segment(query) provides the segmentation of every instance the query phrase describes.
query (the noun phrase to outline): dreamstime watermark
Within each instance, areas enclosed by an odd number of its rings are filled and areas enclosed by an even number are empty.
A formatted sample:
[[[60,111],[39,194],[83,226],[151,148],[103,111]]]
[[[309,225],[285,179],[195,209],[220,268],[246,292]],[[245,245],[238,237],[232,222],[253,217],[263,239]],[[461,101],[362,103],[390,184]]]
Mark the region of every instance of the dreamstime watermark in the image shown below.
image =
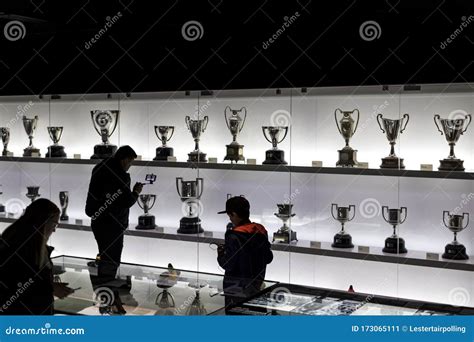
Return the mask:
[[[6,127],[11,128],[29,112],[34,105],[35,104],[31,101],[30,101],[26,104],[17,106],[17,110],[14,117],[10,119],[6,125]]]
[[[111,17],[109,16],[106,17],[106,22],[102,28],[88,41],[85,44],[85,49],[90,49],[94,43],[95,44],[116,22],[118,22],[121,17],[122,17],[122,14],[119,10],[115,15]]]
[[[4,27],[4,35],[7,40],[12,41],[17,41],[24,38],[26,34],[26,29],[23,23],[17,20],[15,20],[8,22]]]
[[[197,120],[198,119],[208,111],[212,104],[208,99],[205,104],[196,104],[194,108],[194,114],[192,118],[193,119]]]
[[[26,207],[26,205],[24,201],[18,198],[11,198],[10,200],[9,198],[5,204],[5,212],[10,216],[16,217],[21,215],[24,211]]]
[[[193,20],[192,20],[183,24],[181,31],[181,33],[184,39],[188,41],[195,41],[202,38],[204,34],[204,29],[201,23],[197,21]]]
[[[463,16],[461,19],[462,21],[458,28],[451,33],[449,37],[445,40],[440,43],[440,48],[443,50],[458,37],[471,22],[474,21],[474,16],[470,15],[469,17]]]
[[[470,295],[469,291],[465,288],[461,287],[455,287],[457,288],[452,288],[449,292],[448,297],[449,303],[454,306],[467,306],[470,302]]]
[[[267,40],[263,42],[262,47],[264,49],[266,49],[278,39],[300,16],[300,14],[297,10],[294,14],[289,17],[287,16],[283,17],[284,21],[280,28]]]
[[[372,41],[380,38],[382,31],[380,26],[376,21],[370,20],[368,21],[363,22],[359,28],[359,34],[362,39],[366,41]]]
[[[193,198],[192,198],[185,200],[182,204],[181,211],[183,215],[183,216],[190,217],[197,217],[202,216],[202,215],[204,211],[204,206],[201,200]]]
[[[367,119],[366,117],[365,121],[360,124],[359,125],[359,132],[360,132],[364,131],[377,116],[377,115],[383,111],[389,106],[389,103],[386,99],[383,104],[377,105],[373,105],[372,108],[373,109],[371,114]]]
[[[271,125],[274,126],[291,126],[291,114],[286,110],[280,109],[275,111],[271,114],[270,121]]]
[[[197,295],[196,293],[191,294],[193,295],[188,296],[182,304],[174,310],[174,315],[181,315],[183,312],[184,311],[191,306],[193,302]]]
[[[373,198],[366,198],[360,203],[359,207],[359,211],[362,217],[366,218],[367,219],[371,219],[379,215],[380,215],[381,209],[381,205],[379,201],[377,199]]]
[[[50,323],[45,323],[44,327],[36,328],[17,328],[10,326],[7,328],[5,328],[5,334],[8,335],[85,335],[85,329],[81,328],[52,328]]]
[[[290,195],[286,194],[284,196],[284,204],[289,204],[293,202],[294,200],[300,193],[299,189],[295,189]]]
[[[94,220],[98,218],[101,214],[107,210],[107,208],[111,206],[114,201],[118,198],[119,198],[122,193],[122,191],[123,190],[119,189],[115,193],[106,195],[107,199],[105,200],[104,204],[100,206],[98,210],[91,216],[91,220]]]
[[[99,287],[94,290],[93,295],[93,301],[97,303],[98,306],[102,308],[111,306],[115,301],[115,295],[111,288],[107,287]]]
[[[280,305],[285,305],[291,302],[291,292],[288,288],[284,287],[276,287],[275,289],[271,291],[270,296],[270,300],[274,303]]]
[[[24,292],[35,282],[32,278],[29,278],[27,282],[23,283],[18,283],[17,285],[18,287],[15,293],[10,296],[7,300],[0,308],[0,312],[2,312],[8,309],[23,293]]]
[[[466,111],[459,109],[458,109],[451,111],[448,115],[448,119],[451,120],[465,120],[469,115]]]

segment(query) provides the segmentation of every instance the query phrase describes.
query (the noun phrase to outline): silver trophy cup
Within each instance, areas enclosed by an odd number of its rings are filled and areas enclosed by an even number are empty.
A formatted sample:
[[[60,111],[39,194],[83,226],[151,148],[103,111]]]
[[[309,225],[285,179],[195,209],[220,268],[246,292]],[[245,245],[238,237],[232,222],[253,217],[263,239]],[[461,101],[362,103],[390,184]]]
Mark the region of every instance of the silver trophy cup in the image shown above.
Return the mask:
[[[8,156],[12,154],[7,149],[10,139],[10,131],[9,127],[0,127],[0,132],[3,145],[2,157],[3,156]]]
[[[90,112],[91,114],[91,118],[94,127],[97,132],[101,137],[102,141],[102,144],[96,145],[94,147],[94,153],[91,157],[91,159],[100,159],[107,158],[113,155],[117,149],[117,146],[109,143],[109,139],[114,132],[117,126],[119,118],[120,110],[94,110]]]
[[[471,114],[466,114],[464,119],[441,119],[437,113],[434,117],[434,121],[436,125],[439,132],[443,135],[443,132],[450,147],[450,152],[448,157],[440,161],[440,165],[438,169],[444,171],[464,171],[463,160],[456,158],[454,151],[454,147],[461,135],[465,133],[472,120]],[[440,128],[441,125],[442,131]]]
[[[288,126],[262,126],[263,134],[266,140],[272,144],[272,149],[266,151],[266,158],[263,164],[281,164],[286,165],[287,163],[284,157],[284,151],[278,149],[277,145],[283,141],[286,137],[288,132]]]
[[[155,135],[156,135],[158,139],[162,142],[162,146],[156,148],[156,155],[154,160],[167,160],[169,156],[173,156],[173,148],[167,146],[167,142],[173,137],[175,126],[154,126]]]
[[[201,152],[199,148],[199,143],[201,135],[206,129],[208,124],[209,119],[207,115],[202,119],[194,120],[189,117],[191,116],[185,116],[185,122],[188,128],[191,133],[195,143],[195,147],[193,151],[188,154],[188,162],[207,162],[206,153]]]
[[[41,196],[39,193],[39,186],[27,186],[27,190],[26,197],[28,198],[33,202],[36,198]]]
[[[190,181],[183,181],[183,177],[178,177],[176,180],[176,188],[182,202],[184,202],[186,209],[186,216],[182,217],[180,221],[180,227],[177,233],[190,234],[202,233],[201,221],[198,214],[199,208],[196,210],[196,203],[199,207],[199,201],[203,192],[203,178],[196,178],[196,180]]]
[[[231,109],[228,105],[224,112],[224,117],[228,128],[233,138],[233,140],[230,144],[226,145],[226,155],[224,160],[229,160],[232,162],[236,162],[245,160],[243,153],[243,149],[244,145],[239,144],[237,141],[237,136],[242,130],[246,120],[247,110],[244,106],[240,109]],[[243,113],[243,118],[239,115]]]
[[[393,234],[385,240],[385,246],[382,251],[386,253],[400,254],[407,253],[407,249],[405,247],[405,243],[404,239],[398,236],[397,231],[397,226],[405,222],[407,215],[407,208],[403,207],[394,209],[390,209],[386,206],[382,206],[382,215],[384,220],[388,223],[393,226]]]
[[[341,223],[341,231],[334,236],[334,241],[332,245],[333,247],[342,248],[353,248],[352,239],[351,235],[345,232],[345,224],[348,222],[353,220],[355,216],[355,205],[350,205],[347,207],[341,207],[333,203],[331,206],[331,213],[333,218]]]
[[[445,251],[442,257],[446,259],[459,260],[465,260],[469,259],[464,245],[458,242],[457,238],[457,234],[462,231],[468,226],[469,222],[469,213],[464,213],[461,215],[451,214],[447,211],[443,211],[443,222],[446,228],[448,228],[454,235],[453,241],[445,246]]]
[[[345,146],[342,150],[338,150],[339,154],[339,159],[336,164],[336,166],[347,167],[353,167],[358,165],[357,158],[357,150],[352,149],[349,145],[349,141],[355,133],[357,129],[360,116],[360,113],[358,109],[354,109],[353,111],[343,111],[339,108],[335,110],[334,115],[337,127],[341,135],[345,141]],[[357,120],[352,119],[352,115],[357,112]],[[342,114],[342,118],[338,121],[338,113]]]
[[[58,144],[61,138],[63,131],[63,127],[61,126],[48,126],[47,129],[50,137],[54,144],[48,147],[48,152],[46,153],[46,157],[52,157],[65,158],[66,154],[64,150],[64,147]]]
[[[67,214],[67,210],[69,202],[69,192],[67,191],[61,191],[59,192],[59,196],[61,211],[60,221],[65,221],[69,220],[69,216]]]
[[[25,116],[22,117],[23,124],[25,131],[28,136],[29,140],[29,145],[26,149],[25,147],[23,155],[25,157],[30,157],[34,155],[40,156],[40,150],[35,147],[34,147],[33,143],[34,133],[36,129],[37,125],[39,119],[37,115],[32,118],[28,118]]]
[[[275,216],[282,220],[283,224],[273,236],[273,242],[288,243],[292,241],[297,241],[296,232],[292,230],[288,224],[289,218],[296,216],[292,211],[293,204],[289,204],[285,203],[286,204],[277,204],[278,209],[278,213],[274,213]]]
[[[377,121],[382,132],[385,133],[391,147],[390,152],[388,157],[382,158],[382,164],[379,166],[382,168],[391,168],[404,169],[405,167],[403,162],[403,158],[397,157],[395,153],[395,146],[398,135],[403,133],[408,123],[409,119],[409,114],[404,114],[402,118],[394,120],[385,118],[384,119],[382,114],[377,114]]]
[[[155,229],[156,227],[155,220],[155,216],[150,214],[149,212],[153,207],[156,201],[156,194],[140,194],[138,198],[137,202],[140,208],[144,210],[144,215],[140,215],[138,219],[138,224],[135,229],[147,230],[148,229]]]

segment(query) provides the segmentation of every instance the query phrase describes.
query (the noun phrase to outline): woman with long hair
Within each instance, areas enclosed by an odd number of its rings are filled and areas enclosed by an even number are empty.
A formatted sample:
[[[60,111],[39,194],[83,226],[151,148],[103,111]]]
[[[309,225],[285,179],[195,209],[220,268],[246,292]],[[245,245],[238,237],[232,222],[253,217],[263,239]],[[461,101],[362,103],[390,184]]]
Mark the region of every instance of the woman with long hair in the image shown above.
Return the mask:
[[[47,245],[48,240],[57,227],[60,213],[59,209],[54,203],[47,199],[37,199],[28,206],[21,217],[4,230],[0,239],[0,314],[9,315],[48,315],[54,313],[54,296],[63,298],[74,292],[64,283],[53,283],[53,267],[50,257],[53,248]]]

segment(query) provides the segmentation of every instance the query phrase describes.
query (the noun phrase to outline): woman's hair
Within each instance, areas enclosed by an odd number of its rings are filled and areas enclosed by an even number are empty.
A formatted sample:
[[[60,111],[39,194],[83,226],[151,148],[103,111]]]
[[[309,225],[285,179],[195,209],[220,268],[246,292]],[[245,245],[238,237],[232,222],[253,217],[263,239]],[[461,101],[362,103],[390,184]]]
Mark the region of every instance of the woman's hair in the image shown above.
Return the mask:
[[[51,219],[54,215],[59,215],[60,211],[58,207],[51,201],[43,198],[44,199],[38,199],[31,203],[25,210],[24,214],[17,220],[4,230],[2,234],[3,243],[9,248],[14,250],[27,260],[33,261],[37,267],[41,268],[47,260],[46,235],[45,229],[47,221]]]

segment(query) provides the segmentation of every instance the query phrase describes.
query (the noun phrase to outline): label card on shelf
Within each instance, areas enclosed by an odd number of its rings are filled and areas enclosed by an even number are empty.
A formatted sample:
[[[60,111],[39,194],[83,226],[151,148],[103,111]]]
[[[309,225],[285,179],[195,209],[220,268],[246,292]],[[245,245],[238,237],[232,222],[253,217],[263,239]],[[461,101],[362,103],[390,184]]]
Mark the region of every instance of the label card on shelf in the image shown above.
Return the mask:
[[[433,253],[427,252],[426,255],[426,259],[431,260],[439,260],[439,254],[437,253]]]
[[[137,160],[141,161],[142,160],[142,156],[141,155],[137,155],[136,161]]]
[[[310,246],[311,248],[315,248],[320,249],[321,247],[321,242],[319,241],[310,241]]]
[[[370,253],[370,247],[366,246],[358,246],[358,252],[361,253],[366,253],[366,254]]]
[[[256,159],[251,158],[247,158],[246,163],[249,165],[256,165]]]
[[[39,157],[40,157],[40,154],[36,152],[32,152],[31,155],[31,157],[36,157],[34,158]]]
[[[74,159],[81,159],[81,154],[75,154],[73,155]]]
[[[76,219],[75,222],[76,225],[83,225],[83,220],[81,219]]]
[[[431,164],[420,164],[420,170],[423,171],[433,171],[433,165]]]
[[[178,159],[174,156],[168,156],[167,159],[167,161],[172,162],[176,162],[177,160]]]
[[[9,157],[13,157],[14,156],[13,152],[7,152],[7,155],[5,156]]]
[[[156,226],[155,231],[159,233],[164,233],[164,228],[162,227],[157,227]]]
[[[209,163],[217,163],[217,158],[211,157],[209,157],[208,160]]]
[[[369,163],[367,162],[358,162],[358,163],[357,167],[359,168],[368,169],[369,167]]]
[[[213,237],[213,233],[209,231],[204,231],[203,234],[204,237]]]
[[[312,161],[312,167],[323,167],[323,162],[321,161]]]

